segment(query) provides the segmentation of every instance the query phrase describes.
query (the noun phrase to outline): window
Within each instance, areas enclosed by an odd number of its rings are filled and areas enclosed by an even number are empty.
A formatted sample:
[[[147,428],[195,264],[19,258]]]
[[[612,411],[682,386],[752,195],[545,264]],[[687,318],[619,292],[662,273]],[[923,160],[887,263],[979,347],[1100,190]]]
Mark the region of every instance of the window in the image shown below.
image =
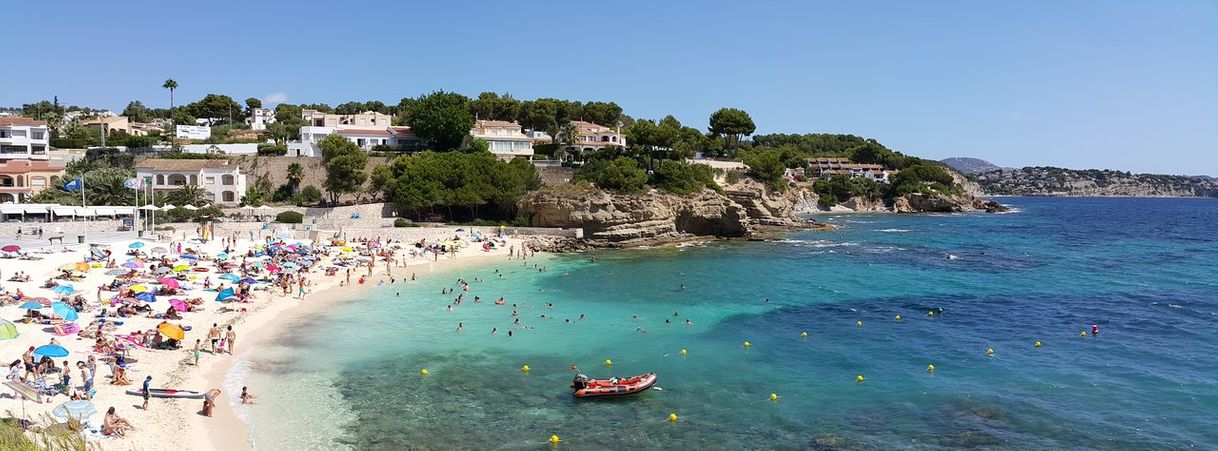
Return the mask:
[[[234,176],[230,175],[225,175],[223,176],[222,177],[222,184],[225,185],[233,185],[235,184],[235,180]]]
[[[224,191],[222,194],[222,201],[225,202],[235,202],[235,196],[234,192],[230,191]]]
[[[42,187],[46,186],[46,177],[32,177],[30,182],[30,186],[35,187]]]
[[[40,131],[32,131],[32,139],[36,140],[40,140],[44,139],[44,132]]]
[[[215,177],[209,176],[205,178],[205,180],[206,184],[210,185],[215,184]]]
[[[5,138],[9,137],[9,131],[7,130],[0,130],[0,138]]]
[[[158,185],[164,185],[165,183],[165,178],[163,174],[157,174],[155,184]]]

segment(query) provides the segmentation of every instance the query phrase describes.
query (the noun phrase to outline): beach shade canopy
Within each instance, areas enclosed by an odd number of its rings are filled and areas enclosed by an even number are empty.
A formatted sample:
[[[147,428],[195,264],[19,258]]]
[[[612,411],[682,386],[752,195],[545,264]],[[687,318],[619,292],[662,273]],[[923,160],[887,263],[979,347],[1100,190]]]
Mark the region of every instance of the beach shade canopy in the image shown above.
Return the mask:
[[[3,382],[3,385],[7,387],[17,394],[25,399],[32,401],[36,403],[41,403],[43,399],[41,393],[35,388],[25,383],[18,381],[10,381],[12,380]]]
[[[4,340],[13,339],[17,338],[20,334],[15,325],[9,321],[0,319],[0,340]]]
[[[176,325],[168,323],[162,323],[156,328],[160,333],[168,338],[179,340],[184,340],[184,330],[180,327]]]
[[[155,210],[159,210],[159,208],[154,205],[151,204],[147,204],[147,205],[140,207],[140,210],[150,211]]]
[[[245,284],[254,284],[258,282],[257,280],[250,278],[246,278],[242,279],[238,282]]]
[[[221,252],[216,255],[216,259],[221,260],[227,260],[230,256],[226,253]]]
[[[235,292],[232,288],[226,288],[218,293],[215,300],[219,302],[224,302],[232,298],[236,297]]]
[[[163,285],[174,289],[179,288],[179,284],[177,280],[172,278],[164,277],[159,279],[159,282]]]
[[[67,357],[69,354],[68,350],[59,345],[49,344],[38,347],[35,349],[34,354],[52,358],[58,358]]]
[[[112,269],[106,272],[105,271],[105,275],[113,276],[126,274],[129,271],[122,269]]]
[[[88,263],[82,262],[77,262],[74,267],[75,270],[81,272],[85,272],[89,271],[90,267]]]
[[[14,244],[9,244],[0,248],[0,251],[9,252],[16,252],[20,250],[21,246]]]
[[[187,210],[195,211],[199,209],[200,208],[193,206],[195,205],[188,204],[181,207]]]
[[[172,204],[165,204],[161,209],[161,210],[166,211],[172,210],[176,208],[178,208]]]
[[[142,268],[145,266],[141,263],[133,261],[129,261],[122,264],[121,266],[125,268],[132,269],[137,269]]]
[[[135,298],[141,301],[151,303],[156,301],[155,297],[152,293],[148,292],[144,292],[135,294]]]
[[[171,299],[169,302],[172,307],[176,310],[180,312],[184,312],[188,311],[188,305],[183,301],[179,299]]]
[[[75,291],[74,287],[70,285],[57,285],[51,288],[52,291],[61,294],[70,294]]]
[[[129,287],[130,290],[135,293],[143,293],[149,291],[147,287],[145,285],[139,284],[137,285],[133,285]]]
[[[235,282],[241,279],[237,276],[233,274],[226,274],[219,276],[219,279],[224,280]]]
[[[97,410],[92,402],[84,400],[74,400],[63,403],[52,410],[52,414],[58,418],[67,419],[73,419],[79,421],[83,421],[96,414]]]
[[[28,310],[31,309],[35,310],[40,309],[46,307],[42,304],[37,302],[31,301],[27,301],[20,305],[19,308]]]
[[[132,243],[128,246],[132,249],[137,249],[141,248],[145,246],[145,243],[141,241],[137,241]]]
[[[191,254],[181,254],[180,257],[182,259],[197,260],[198,256]]]
[[[56,302],[51,305],[54,314],[68,321],[76,321],[80,317],[74,308],[67,304],[62,302]]]

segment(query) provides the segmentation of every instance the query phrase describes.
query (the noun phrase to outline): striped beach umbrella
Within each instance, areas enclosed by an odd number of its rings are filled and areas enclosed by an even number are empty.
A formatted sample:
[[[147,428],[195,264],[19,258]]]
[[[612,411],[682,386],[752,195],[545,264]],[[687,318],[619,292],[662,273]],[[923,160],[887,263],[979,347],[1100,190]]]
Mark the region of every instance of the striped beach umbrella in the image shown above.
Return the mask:
[[[42,395],[37,389],[25,383],[17,381],[10,381],[12,380],[3,382],[3,385],[9,388],[18,395],[24,398],[37,403],[42,403]]]
[[[74,400],[63,403],[52,410],[52,414],[59,418],[70,419],[74,419],[78,421],[82,421],[96,414],[97,411],[93,403],[85,400]]]

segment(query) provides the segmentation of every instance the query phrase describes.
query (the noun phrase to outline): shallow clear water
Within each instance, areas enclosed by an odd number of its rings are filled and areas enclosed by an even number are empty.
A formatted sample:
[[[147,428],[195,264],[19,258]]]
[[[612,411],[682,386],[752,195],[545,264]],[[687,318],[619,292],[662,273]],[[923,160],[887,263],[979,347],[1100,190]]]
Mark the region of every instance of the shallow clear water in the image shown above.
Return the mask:
[[[555,433],[571,448],[825,448],[868,449],[956,447],[1110,449],[1218,448],[1218,201],[1158,199],[1015,199],[1006,199],[1020,210],[1010,214],[896,216],[882,215],[830,216],[840,231],[791,233],[782,242],[737,242],[676,249],[611,251],[520,261],[505,261],[473,269],[429,274],[418,283],[376,287],[371,295],[342,301],[326,313],[290,320],[295,333],[261,349],[231,375],[259,395],[259,405],[239,412],[251,418],[257,447],[264,449],[536,448]],[[576,401],[570,395],[571,363],[592,377],[657,372],[662,390],[612,401]],[[456,295],[440,295],[441,286],[454,287],[456,278],[482,278],[453,313],[444,309]],[[1093,322],[1101,327],[1099,337],[1079,337]],[[526,329],[513,329],[513,302]],[[941,308],[945,314],[931,320],[926,311]],[[665,420],[671,411],[681,416],[675,425]],[[505,295],[508,306],[491,303]]]

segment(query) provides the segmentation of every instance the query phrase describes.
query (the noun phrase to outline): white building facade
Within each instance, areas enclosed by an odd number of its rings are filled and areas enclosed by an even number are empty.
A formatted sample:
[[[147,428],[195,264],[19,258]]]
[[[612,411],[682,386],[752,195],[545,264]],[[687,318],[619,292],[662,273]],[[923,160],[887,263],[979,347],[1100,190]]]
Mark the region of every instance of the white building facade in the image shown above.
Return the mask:
[[[188,185],[195,185],[205,192],[208,199],[213,203],[222,206],[237,205],[247,188],[246,175],[242,174],[239,166],[222,159],[195,160],[173,159],[147,159],[135,165],[137,177],[146,183],[150,180],[152,189],[156,191],[173,191]]]
[[[0,160],[49,160],[48,152],[50,133],[46,122],[20,117],[0,117]]]
[[[470,132],[471,139],[483,140],[488,143],[488,150],[502,160],[510,160],[517,157],[531,159],[534,154],[532,138],[524,133],[520,124],[513,122],[489,120],[477,120],[474,127]]]
[[[560,137],[559,143],[564,143],[563,149],[567,151],[593,151],[612,146],[626,147],[625,135],[621,133],[620,128],[614,129],[606,126],[584,121],[571,121],[578,132],[574,144],[566,145],[564,137]]]
[[[273,110],[264,108],[254,108],[251,113],[250,117],[246,119],[246,123],[249,124],[252,130],[266,130],[267,125],[277,122]]]

